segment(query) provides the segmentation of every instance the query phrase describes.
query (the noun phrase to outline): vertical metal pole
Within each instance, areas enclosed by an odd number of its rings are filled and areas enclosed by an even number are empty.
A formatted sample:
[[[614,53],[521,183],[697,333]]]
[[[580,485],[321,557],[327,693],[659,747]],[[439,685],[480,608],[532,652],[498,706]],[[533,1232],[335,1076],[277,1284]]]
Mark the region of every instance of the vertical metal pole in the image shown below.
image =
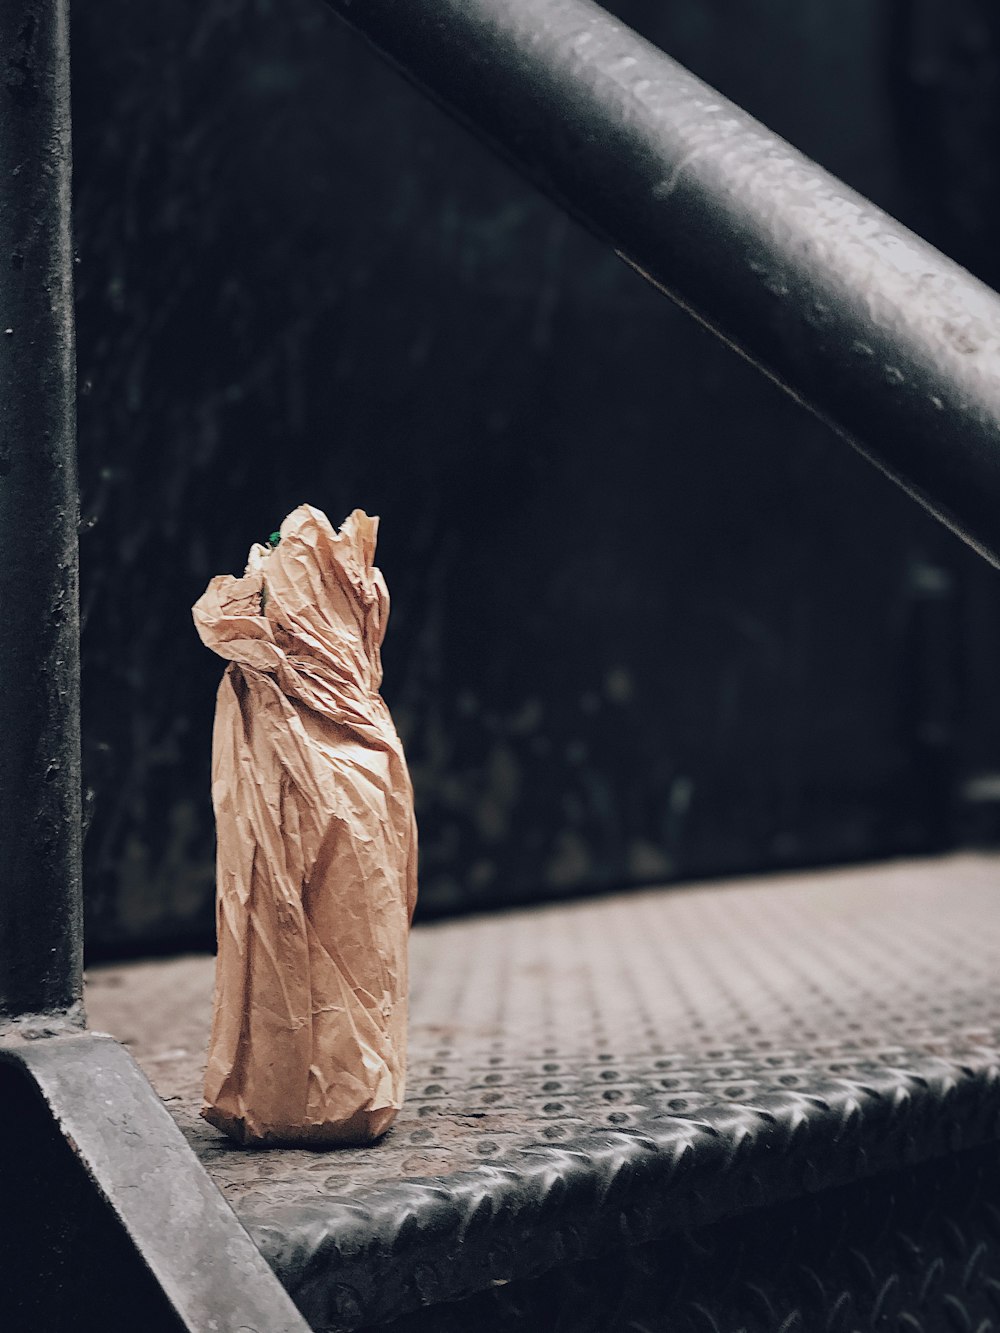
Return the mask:
[[[71,165],[68,0],[1,0],[0,5],[0,1023],[37,1014],[82,1021],[82,946],[77,489],[75,454],[75,375],[70,204]]]

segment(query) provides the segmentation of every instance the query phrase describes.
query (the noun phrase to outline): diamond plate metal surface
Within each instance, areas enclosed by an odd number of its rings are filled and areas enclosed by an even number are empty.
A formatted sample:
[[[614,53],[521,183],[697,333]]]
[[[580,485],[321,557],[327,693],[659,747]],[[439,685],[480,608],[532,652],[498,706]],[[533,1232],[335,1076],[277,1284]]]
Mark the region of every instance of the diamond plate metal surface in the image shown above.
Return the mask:
[[[692,1233],[660,1237],[654,1242],[565,1266],[536,1279],[503,1284],[466,1301],[425,1310],[380,1327],[389,1333],[625,1333],[889,1333],[996,1333],[1000,1325],[1000,1161],[993,1147],[966,1153],[741,1216]]]
[[[301,1151],[248,1152],[231,1144],[197,1118],[198,1088],[208,1014],[211,960],[189,959],[102,971],[93,977],[88,998],[92,1019],[130,1044],[203,1161],[315,1328],[356,1329],[626,1247],[697,1227],[995,1139],[1000,1131],[1000,996],[996,982],[1000,942],[1000,858],[963,857],[682,890],[655,891],[422,927],[414,932],[410,1083],[407,1106],[387,1140],[372,1148],[320,1154]]]

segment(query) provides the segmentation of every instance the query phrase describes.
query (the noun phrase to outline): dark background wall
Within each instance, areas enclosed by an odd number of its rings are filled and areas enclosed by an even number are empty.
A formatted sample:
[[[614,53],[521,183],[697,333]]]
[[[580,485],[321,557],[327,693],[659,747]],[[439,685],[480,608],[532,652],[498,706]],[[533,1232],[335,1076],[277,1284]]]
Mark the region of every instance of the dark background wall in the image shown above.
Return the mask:
[[[212,933],[213,840],[208,783],[211,717],[221,665],[198,644],[188,610],[213,573],[241,570],[247,548],[304,499],[340,518],[357,504],[383,516],[380,560],[394,597],[384,687],[410,754],[422,831],[422,910],[444,911],[651,880],[925,851],[992,834],[1000,746],[998,578],[844,446],[678,312],[379,63],[314,0],[107,0],[74,8],[75,165],[79,339],[88,913],[94,951],[207,941]],[[1000,25],[988,0],[674,0],[620,0],[620,14],[787,138],[996,283]]]

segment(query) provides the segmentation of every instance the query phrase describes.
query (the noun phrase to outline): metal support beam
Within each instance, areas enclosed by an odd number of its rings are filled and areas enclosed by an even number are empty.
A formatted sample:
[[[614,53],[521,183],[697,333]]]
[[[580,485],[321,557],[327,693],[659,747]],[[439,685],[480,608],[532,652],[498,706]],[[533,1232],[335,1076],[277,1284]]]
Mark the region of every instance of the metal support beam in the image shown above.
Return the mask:
[[[74,337],[70,227],[70,140],[68,0],[4,0],[0,7],[0,738],[0,1022],[46,1014],[49,1025],[82,1020],[80,824],[79,649]]]
[[[331,7],[362,32],[400,69],[503,154],[665,292],[811,409],[992,562],[1000,562],[1000,297],[798,152],[588,0],[330,0]]]
[[[28,1041],[0,1040],[0,1250],[3,1256],[2,1301],[4,1330],[107,1329],[187,1330],[191,1333],[308,1333],[308,1325],[190,1148],[173,1119],[128,1053],[108,1036],[83,1034]]]

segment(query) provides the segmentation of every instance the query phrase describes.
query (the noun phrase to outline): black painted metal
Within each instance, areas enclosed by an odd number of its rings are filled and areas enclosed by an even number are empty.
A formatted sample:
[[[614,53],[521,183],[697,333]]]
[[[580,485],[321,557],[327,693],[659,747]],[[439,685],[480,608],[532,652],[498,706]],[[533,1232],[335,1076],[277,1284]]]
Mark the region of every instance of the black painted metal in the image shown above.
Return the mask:
[[[927,1058],[914,1048],[897,1052],[898,1068],[858,1058],[847,1041],[826,1047],[824,1060],[842,1068],[835,1079],[795,1051],[777,1076],[764,1057],[744,1062],[736,1072],[733,1048],[723,1048],[716,1064],[753,1089],[739,1104],[727,1105],[716,1089],[697,1110],[669,1112],[667,1098],[637,1097],[629,1087],[631,1104],[646,1102],[626,1126],[596,1126],[558,1143],[544,1141],[505,1154],[503,1160],[440,1178],[390,1183],[361,1197],[339,1194],[333,1178],[321,1192],[240,1217],[315,1328],[350,1330],[391,1319],[405,1311],[464,1298],[502,1282],[535,1278],[572,1261],[646,1244],[662,1233],[698,1230],[728,1216],[835,1189],[873,1173],[895,1173],[917,1162],[995,1141],[1000,1113],[1000,1079],[994,1066],[962,1070],[956,1057]],[[712,1064],[687,1060],[669,1068],[689,1098],[702,1099],[712,1083]],[[632,1062],[610,1069],[634,1085],[638,1076]]]
[[[950,1333],[995,1331],[1000,1283],[1000,1230],[996,1205],[1000,1184],[1000,1160],[993,1146],[833,1190],[583,1262],[569,1263],[535,1280],[504,1283],[466,1301],[433,1308],[381,1326],[388,1333],[584,1333],[850,1333]]]
[[[656,284],[813,410],[992,562],[1000,565],[1000,297],[783,141],[588,0],[327,0],[418,84],[502,152]]]
[[[68,0],[6,0],[0,8],[0,472],[0,863],[0,1021],[33,1014],[64,1014],[78,1018],[82,983],[80,850],[79,663],[74,358],[70,225],[70,152]]]
[[[838,1188],[872,1172],[896,1172],[916,1161],[994,1139],[1000,1106],[1000,1084],[983,1071],[948,1099],[956,1070],[925,1063],[908,1052],[906,1077],[883,1072],[867,1080],[852,1071],[855,1086],[832,1094],[828,1084],[804,1082],[799,1096],[769,1092],[751,1109],[715,1105],[690,1118],[646,1116],[633,1127],[541,1145],[445,1181],[402,1182],[357,1202],[349,1219],[349,1201],[319,1197],[275,1209],[271,1217],[244,1218],[255,1239],[315,1327],[348,1331],[423,1304],[434,1306],[477,1293],[496,1283],[537,1277],[568,1262],[648,1243],[659,1234],[695,1231],[728,1215]],[[342,1210],[335,1228],[330,1215]]]
[[[3,1326],[13,1330],[62,1327],[141,1328],[175,1326],[196,1333],[265,1330],[269,1333],[303,1333],[308,1327],[191,1150],[147,1080],[124,1049],[108,1037],[81,1034],[33,1041],[0,1043],[0,1069],[15,1071],[32,1084],[38,1099],[22,1128],[9,1124],[0,1144],[0,1185],[3,1189],[5,1225],[15,1224],[16,1265],[10,1264],[11,1246],[4,1244]],[[31,1123],[47,1119],[54,1127],[51,1151],[73,1156],[87,1179],[75,1202],[82,1215],[95,1197],[103,1199],[137,1269],[151,1275],[142,1292],[143,1305],[122,1322],[97,1322],[89,1316],[103,1310],[103,1288],[126,1279],[125,1262],[109,1266],[110,1231],[105,1240],[105,1252],[93,1257],[87,1238],[75,1234],[76,1215],[59,1216],[60,1193],[72,1179],[71,1163],[60,1160],[46,1177],[43,1144],[34,1141],[29,1178],[25,1179],[22,1134]],[[67,1293],[77,1304],[73,1324],[50,1322],[65,1307]],[[101,1260],[99,1271],[80,1271],[83,1256]],[[156,1320],[148,1302],[158,1304]]]

